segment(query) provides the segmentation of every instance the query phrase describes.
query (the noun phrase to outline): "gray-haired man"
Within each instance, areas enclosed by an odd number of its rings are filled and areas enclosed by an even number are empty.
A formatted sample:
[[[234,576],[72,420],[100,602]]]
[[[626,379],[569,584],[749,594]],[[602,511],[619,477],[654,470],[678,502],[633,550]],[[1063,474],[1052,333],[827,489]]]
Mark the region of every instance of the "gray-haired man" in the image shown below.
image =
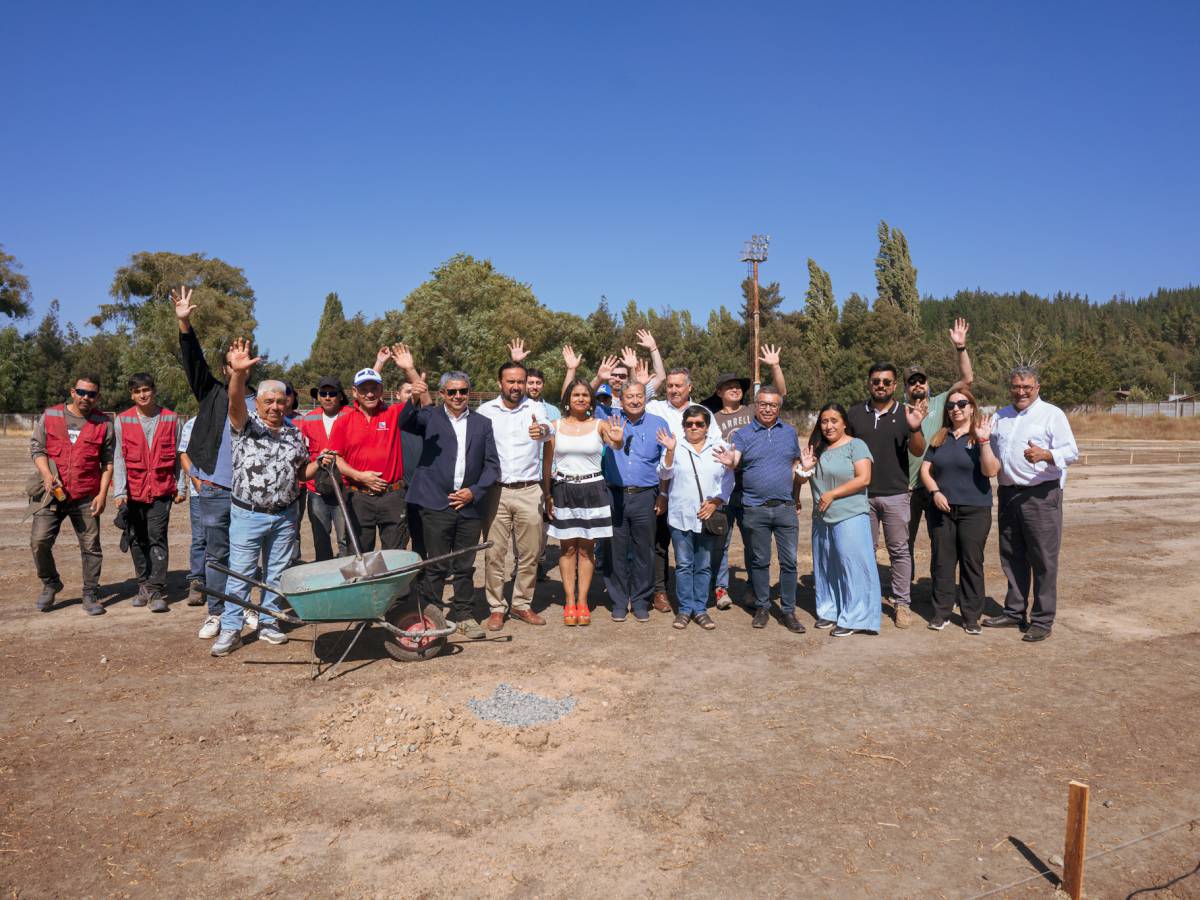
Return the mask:
[[[1068,468],[1079,456],[1070,423],[1062,410],[1040,399],[1040,380],[1036,369],[1018,366],[1010,374],[1011,403],[992,416],[992,451],[1001,462],[998,496],[999,543],[1002,569],[1008,581],[1004,613],[982,620],[987,627],[1024,627],[1031,586],[1033,595],[1033,609],[1023,641],[1036,642],[1049,638],[1056,612],[1056,588],[1059,552],[1061,543],[1063,494]]]

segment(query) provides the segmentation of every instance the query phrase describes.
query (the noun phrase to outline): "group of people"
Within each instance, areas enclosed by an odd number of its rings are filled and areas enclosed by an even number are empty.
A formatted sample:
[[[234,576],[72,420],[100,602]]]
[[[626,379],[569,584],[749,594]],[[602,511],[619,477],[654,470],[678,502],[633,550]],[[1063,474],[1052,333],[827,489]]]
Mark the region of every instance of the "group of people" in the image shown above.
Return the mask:
[[[49,611],[62,587],[51,550],[63,519],[70,518],[83,551],[83,610],[101,615],[99,522],[110,486],[139,587],[132,604],[164,612],[171,506],[191,500],[190,605],[208,605],[199,634],[219,657],[238,649],[247,625],[269,644],[287,642],[275,618],[280,598],[264,590],[259,616],[228,600],[248,601],[251,585],[226,571],[275,583],[299,558],[299,527],[307,516],[317,560],[347,555],[349,527],[364,551],[408,547],[430,560],[413,587],[425,602],[444,604],[462,636],[475,640],[503,629],[510,618],[538,627],[547,621],[532,607],[550,536],[559,542],[564,626],[587,626],[591,620],[590,586],[599,564],[614,622],[648,622],[654,611],[673,615],[673,627],[717,628],[709,607],[731,607],[729,553],[733,528],[742,534],[754,628],[766,628],[772,619],[771,561],[777,557],[780,622],[793,633],[806,631],[796,610],[799,519],[804,483],[811,492],[816,625],[837,637],[880,632],[883,606],[875,549],[881,531],[890,561],[890,594],[896,627],[909,628],[914,545],[923,516],[932,547],[933,616],[927,627],[942,631],[958,604],[966,634],[990,627],[1021,627],[1026,642],[1047,638],[1054,623],[1065,470],[1079,455],[1065,414],[1039,397],[1039,376],[1030,368],[1012,370],[1010,405],[985,418],[973,396],[967,322],[958,320],[948,334],[958,360],[959,381],[935,395],[924,367],[876,363],[867,374],[867,398],[849,409],[826,403],[805,439],[780,416],[787,386],[776,347],[762,348],[771,379],[756,390],[738,373],[721,373],[711,396],[696,403],[688,369],[666,368],[652,334],[637,333],[649,363],[632,346],[602,360],[590,382],[578,374],[584,362],[569,345],[563,348],[565,375],[560,409],[544,399],[545,373],[527,365],[523,341],[513,340],[497,376],[498,396],[472,409],[470,375],[445,371],[433,391],[404,343],[381,349],[372,365],[356,372],[349,394],[332,375],[311,389],[316,408],[298,415],[292,386],[273,379],[247,385],[256,360],[244,339],[231,342],[220,380],[210,371],[191,321],[192,291],[173,291],[182,362],[200,413],[187,423],[157,404],[153,377],[141,372],[128,381],[132,405],[111,420],[96,409],[100,386],[94,377],[77,378],[69,402],[47,409],[34,430],[30,451],[41,480],[32,484],[34,558],[43,587],[36,606]],[[1008,587],[1002,614],[984,618],[984,555],[992,522],[992,478],[998,479],[999,552]],[[485,620],[475,617],[475,547],[489,540],[484,559]],[[399,402],[385,401],[382,370],[392,364],[406,376]],[[346,495],[348,517],[340,513],[337,487]]]

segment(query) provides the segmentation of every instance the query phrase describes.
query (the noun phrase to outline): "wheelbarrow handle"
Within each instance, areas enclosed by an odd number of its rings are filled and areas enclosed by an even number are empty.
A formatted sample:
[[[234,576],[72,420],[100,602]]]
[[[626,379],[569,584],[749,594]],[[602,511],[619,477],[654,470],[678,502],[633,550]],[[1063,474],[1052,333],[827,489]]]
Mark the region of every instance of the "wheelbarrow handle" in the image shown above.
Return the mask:
[[[385,574],[390,575],[400,575],[406,572],[414,572],[418,569],[422,569],[431,563],[440,562],[447,559],[452,559],[456,556],[461,556],[465,553],[477,553],[481,550],[487,550],[495,541],[485,541],[481,544],[477,544],[473,547],[463,547],[457,550],[452,550],[448,553],[444,553],[440,556],[432,556],[399,569],[392,569]],[[386,577],[380,574],[380,578]]]
[[[206,586],[198,587],[201,593],[214,598],[260,614],[269,616],[294,625],[307,624],[301,619],[285,613],[273,610],[257,604],[234,597]]]
[[[418,630],[408,630],[400,629],[381,617],[374,620],[374,623],[402,638],[421,640],[428,638],[446,637],[455,633],[457,629],[457,624],[449,624],[445,627],[441,628]]]
[[[253,586],[278,595],[286,599],[286,596],[276,587],[274,587],[261,580],[235,571],[226,566],[216,562],[208,561],[206,565],[221,573],[247,583]]]

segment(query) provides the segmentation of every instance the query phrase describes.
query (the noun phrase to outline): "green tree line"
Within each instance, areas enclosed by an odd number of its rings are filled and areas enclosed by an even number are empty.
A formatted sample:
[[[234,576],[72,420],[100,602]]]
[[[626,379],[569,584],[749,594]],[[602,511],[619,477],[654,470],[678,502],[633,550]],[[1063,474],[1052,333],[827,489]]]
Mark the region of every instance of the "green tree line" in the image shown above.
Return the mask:
[[[1119,388],[1137,399],[1161,399],[1173,388],[1192,392],[1200,382],[1200,287],[1161,289],[1148,297],[1094,303],[1078,295],[961,291],[946,298],[921,297],[907,239],[901,230],[880,222],[874,298],[851,293],[840,301],[828,273],[811,258],[801,300],[789,302],[777,281],[759,286],[762,341],[781,346],[791,409],[812,410],[831,400],[847,404],[864,397],[866,369],[875,361],[926,365],[936,388],[953,382],[957,362],[946,336],[954,317],[967,317],[979,396],[983,403],[1004,403],[1007,370],[1021,363],[1041,368],[1044,396],[1063,406],[1110,402]],[[406,341],[431,379],[452,368],[469,372],[479,388],[491,388],[510,339],[521,337],[532,353],[526,363],[545,370],[551,393],[559,388],[564,370],[560,347],[568,343],[584,358],[584,375],[592,375],[602,356],[636,344],[636,331],[651,330],[669,366],[689,366],[700,397],[708,393],[719,371],[748,372],[751,281],[741,282],[741,296],[697,321],[689,310],[629,302],[616,309],[603,297],[586,317],[551,309],[538,300],[531,286],[504,275],[489,261],[461,253],[442,263],[394,309],[371,318],[361,311],[349,316],[338,293],[328,293],[306,360],[268,359],[259,375],[290,379],[302,392],[330,373],[349,384],[356,369],[371,364],[380,345]],[[186,414],[195,408],[178,361],[177,330],[168,294],[183,283],[194,289],[196,329],[215,368],[230,338],[254,334],[256,297],[241,268],[200,253],[140,252],[116,271],[105,302],[89,322],[92,334],[61,322],[57,301],[33,328],[19,327],[31,308],[30,286],[17,261],[0,247],[0,312],[14,321],[0,330],[0,411],[31,412],[63,399],[73,373],[89,370],[102,380],[104,407],[114,409],[127,401],[123,380],[134,371],[150,371],[158,382],[163,402]],[[392,366],[384,372],[390,387],[398,386],[401,374]]]

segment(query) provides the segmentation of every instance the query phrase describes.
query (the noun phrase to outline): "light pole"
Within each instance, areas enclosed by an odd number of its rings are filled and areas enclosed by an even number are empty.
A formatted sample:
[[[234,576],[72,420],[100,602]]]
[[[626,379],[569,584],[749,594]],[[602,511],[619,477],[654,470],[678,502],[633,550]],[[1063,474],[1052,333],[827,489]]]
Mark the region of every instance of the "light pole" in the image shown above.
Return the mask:
[[[745,242],[741,256],[741,260],[750,264],[752,271],[753,288],[752,305],[752,324],[751,365],[753,373],[753,386],[756,393],[761,383],[760,376],[760,323],[759,300],[759,283],[758,270],[759,264],[767,259],[770,236],[754,234],[750,240]]]

